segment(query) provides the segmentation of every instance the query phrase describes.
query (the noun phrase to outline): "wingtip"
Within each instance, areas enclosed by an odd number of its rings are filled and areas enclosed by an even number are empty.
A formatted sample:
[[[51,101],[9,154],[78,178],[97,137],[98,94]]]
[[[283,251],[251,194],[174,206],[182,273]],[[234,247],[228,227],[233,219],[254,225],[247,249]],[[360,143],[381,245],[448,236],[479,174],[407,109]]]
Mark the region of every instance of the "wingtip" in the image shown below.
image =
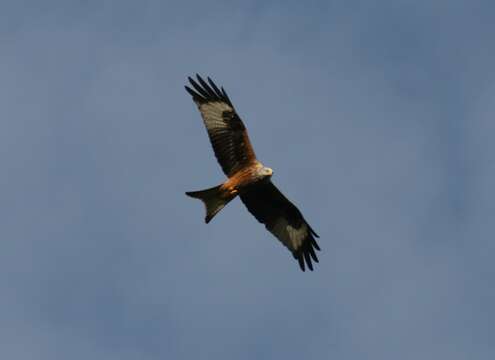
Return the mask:
[[[309,254],[313,260],[314,261],[317,263],[319,263],[319,261],[317,256],[313,248],[314,247],[310,245],[309,248]]]
[[[305,271],[305,265],[303,257],[300,254],[297,258],[300,268],[304,273]]]
[[[308,251],[305,251],[304,254],[304,258],[308,267],[310,271],[313,271],[313,267],[312,263],[311,258]]]
[[[217,86],[209,76],[206,76],[207,82],[196,72],[195,77],[188,76],[187,78],[192,88],[186,87],[186,90],[192,95],[194,99],[200,102],[204,102],[210,100],[219,100],[224,101],[233,108],[232,102],[223,87],[218,88]]]
[[[321,248],[320,247],[314,238],[312,238],[311,241],[312,246],[318,251],[321,251]]]
[[[311,226],[310,227],[308,223],[308,225],[310,230],[310,231],[314,237],[315,236],[317,238],[321,237],[314,231],[314,230]]]

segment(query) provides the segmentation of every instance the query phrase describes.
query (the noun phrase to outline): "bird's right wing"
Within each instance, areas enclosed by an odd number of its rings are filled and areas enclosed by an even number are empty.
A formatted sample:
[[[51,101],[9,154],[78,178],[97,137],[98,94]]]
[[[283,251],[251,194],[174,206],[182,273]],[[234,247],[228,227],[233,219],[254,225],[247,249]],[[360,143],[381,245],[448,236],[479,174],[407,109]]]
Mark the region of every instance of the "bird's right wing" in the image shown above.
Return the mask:
[[[230,176],[240,169],[253,163],[257,160],[248,136],[247,131],[242,121],[235,110],[227,94],[223,88],[219,89],[210,78],[207,78],[208,83],[197,74],[197,83],[193,78],[188,78],[192,87],[185,86],[185,88],[192,97],[198,107],[202,117],[217,159],[223,170],[226,175]]]

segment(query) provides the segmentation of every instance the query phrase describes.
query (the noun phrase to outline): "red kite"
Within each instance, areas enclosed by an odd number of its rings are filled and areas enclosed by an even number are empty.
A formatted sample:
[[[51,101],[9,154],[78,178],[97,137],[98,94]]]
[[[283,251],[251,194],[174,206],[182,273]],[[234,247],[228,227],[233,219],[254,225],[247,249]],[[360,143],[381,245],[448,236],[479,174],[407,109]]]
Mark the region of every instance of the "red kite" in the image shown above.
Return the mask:
[[[184,87],[192,97],[199,109],[209,136],[216,157],[228,179],[221,185],[206,190],[191,192],[185,192],[188,196],[202,200],[206,208],[205,222],[208,223],[223,207],[239,195],[249,212],[289,249],[297,260],[302,271],[305,271],[305,264],[312,272],[313,268],[312,261],[319,262],[314,250],[320,250],[314,237],[319,237],[305,220],[301,213],[277,188],[271,181],[273,171],[258,161],[252,147],[245,127],[223,87],[219,89],[211,79],[207,77],[208,83],[197,74],[197,82],[189,77],[189,81],[193,89],[187,86]]]

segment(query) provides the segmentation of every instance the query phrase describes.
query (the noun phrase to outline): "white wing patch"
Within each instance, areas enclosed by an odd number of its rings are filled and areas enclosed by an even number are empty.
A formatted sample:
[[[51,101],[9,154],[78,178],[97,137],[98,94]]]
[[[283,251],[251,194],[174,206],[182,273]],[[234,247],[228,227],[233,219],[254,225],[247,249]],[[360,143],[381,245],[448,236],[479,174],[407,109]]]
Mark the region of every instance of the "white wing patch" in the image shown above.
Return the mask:
[[[292,227],[285,218],[278,218],[276,222],[272,228],[269,228],[269,231],[273,233],[283,244],[291,250],[298,250],[302,245],[304,240],[308,234],[308,228],[304,222],[300,228]]]
[[[224,122],[222,114],[226,111],[233,111],[232,107],[225,103],[221,102],[209,102],[207,103],[199,104],[199,108],[204,120],[206,124],[208,129],[216,130],[225,129],[228,125]]]
[[[307,236],[307,228],[306,224],[303,224],[299,229],[295,228],[290,225],[287,226],[287,231],[291,240],[292,245],[295,249],[299,249],[302,245],[303,241]]]

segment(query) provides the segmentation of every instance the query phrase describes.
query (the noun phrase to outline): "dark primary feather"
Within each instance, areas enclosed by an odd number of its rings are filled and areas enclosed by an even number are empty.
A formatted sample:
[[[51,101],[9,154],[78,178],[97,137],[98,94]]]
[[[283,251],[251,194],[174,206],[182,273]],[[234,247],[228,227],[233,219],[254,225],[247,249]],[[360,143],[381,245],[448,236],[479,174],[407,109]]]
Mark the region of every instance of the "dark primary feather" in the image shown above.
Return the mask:
[[[313,268],[313,261],[317,263],[318,261],[315,251],[320,249],[315,239],[318,236],[305,220],[298,208],[286,198],[271,181],[253,185],[243,193],[241,193],[240,198],[251,214],[281,241],[292,253],[294,257],[298,260],[301,270],[305,271],[306,265],[312,272]],[[287,231],[288,225],[296,231],[294,232]],[[301,241],[295,241],[299,236]]]
[[[234,173],[241,168],[255,161],[256,157],[249,140],[245,126],[235,110],[227,94],[223,88],[219,89],[213,81],[208,77],[206,82],[198,74],[195,81],[192,77],[188,78],[192,87],[185,86],[186,91],[190,94],[197,105],[201,114],[216,156],[225,174],[228,176]]]

